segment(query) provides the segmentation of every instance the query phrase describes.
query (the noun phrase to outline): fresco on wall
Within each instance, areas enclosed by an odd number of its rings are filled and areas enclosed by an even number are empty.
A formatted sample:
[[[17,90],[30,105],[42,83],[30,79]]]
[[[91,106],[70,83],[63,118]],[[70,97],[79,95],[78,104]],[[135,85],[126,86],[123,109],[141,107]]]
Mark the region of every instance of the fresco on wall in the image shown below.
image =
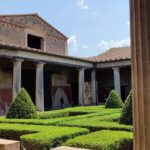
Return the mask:
[[[84,98],[85,96],[84,100],[84,104],[87,105],[91,105],[92,103],[92,83],[90,82],[85,82],[85,94]]]
[[[52,89],[52,97],[53,101],[52,105],[53,109],[65,108],[71,106],[72,100],[72,93],[71,86],[69,85],[65,85],[67,86],[53,86]]]
[[[60,75],[52,75],[52,108],[55,109],[59,109],[68,107],[72,105],[72,92],[71,83],[70,85],[67,81],[67,75],[62,74]]]
[[[11,89],[0,89],[0,115],[5,115],[7,112],[11,103],[12,91]]]

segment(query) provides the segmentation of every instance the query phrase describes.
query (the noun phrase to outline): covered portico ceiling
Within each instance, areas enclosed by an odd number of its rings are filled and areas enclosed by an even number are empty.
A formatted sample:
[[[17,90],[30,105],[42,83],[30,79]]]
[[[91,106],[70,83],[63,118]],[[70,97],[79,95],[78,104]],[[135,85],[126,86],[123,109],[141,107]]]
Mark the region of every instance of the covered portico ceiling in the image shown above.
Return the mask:
[[[61,55],[54,54],[39,50],[35,49],[22,47],[13,45],[3,44],[1,42],[0,47],[0,57],[13,59],[17,58],[27,60],[25,61],[41,62],[54,64],[59,65],[72,67],[79,68],[85,68],[89,69],[94,67],[94,62],[84,59],[73,57],[69,56]]]

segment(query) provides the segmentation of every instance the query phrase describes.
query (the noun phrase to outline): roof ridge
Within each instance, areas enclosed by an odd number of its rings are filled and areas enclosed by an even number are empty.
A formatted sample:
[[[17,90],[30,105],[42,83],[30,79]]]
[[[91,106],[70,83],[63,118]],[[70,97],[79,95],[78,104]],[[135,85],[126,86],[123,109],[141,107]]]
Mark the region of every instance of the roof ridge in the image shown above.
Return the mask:
[[[39,15],[36,13],[29,13],[27,14],[0,14],[0,18],[2,16],[7,16],[5,17],[10,16],[22,16],[35,15]]]

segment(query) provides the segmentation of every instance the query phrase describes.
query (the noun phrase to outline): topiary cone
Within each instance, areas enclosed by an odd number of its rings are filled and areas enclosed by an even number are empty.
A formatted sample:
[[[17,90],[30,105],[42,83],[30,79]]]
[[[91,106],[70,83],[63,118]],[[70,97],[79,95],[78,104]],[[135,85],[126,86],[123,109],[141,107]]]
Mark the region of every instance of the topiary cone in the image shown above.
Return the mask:
[[[115,90],[112,90],[109,95],[106,101],[105,108],[122,108],[123,106],[123,102],[120,97]]]
[[[28,118],[36,118],[37,116],[36,109],[32,101],[30,96],[24,88],[21,88],[16,97],[12,103],[8,112],[6,116],[8,118],[19,118],[21,119],[26,118],[30,119]]]
[[[125,102],[125,105],[124,106],[121,114],[120,121],[121,124],[125,124],[132,125],[133,121],[132,123],[132,92],[130,92]]]

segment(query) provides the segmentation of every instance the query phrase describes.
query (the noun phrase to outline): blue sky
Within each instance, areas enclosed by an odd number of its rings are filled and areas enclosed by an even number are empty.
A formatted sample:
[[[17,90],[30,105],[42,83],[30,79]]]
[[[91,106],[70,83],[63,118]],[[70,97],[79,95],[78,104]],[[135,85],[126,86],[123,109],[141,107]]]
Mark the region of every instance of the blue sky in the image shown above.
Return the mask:
[[[112,47],[130,46],[130,45],[129,10],[129,0],[37,0],[0,0],[0,14],[10,14],[37,13],[55,27],[63,33],[69,38],[68,43],[68,50],[70,55],[79,56],[88,56],[97,55]]]

